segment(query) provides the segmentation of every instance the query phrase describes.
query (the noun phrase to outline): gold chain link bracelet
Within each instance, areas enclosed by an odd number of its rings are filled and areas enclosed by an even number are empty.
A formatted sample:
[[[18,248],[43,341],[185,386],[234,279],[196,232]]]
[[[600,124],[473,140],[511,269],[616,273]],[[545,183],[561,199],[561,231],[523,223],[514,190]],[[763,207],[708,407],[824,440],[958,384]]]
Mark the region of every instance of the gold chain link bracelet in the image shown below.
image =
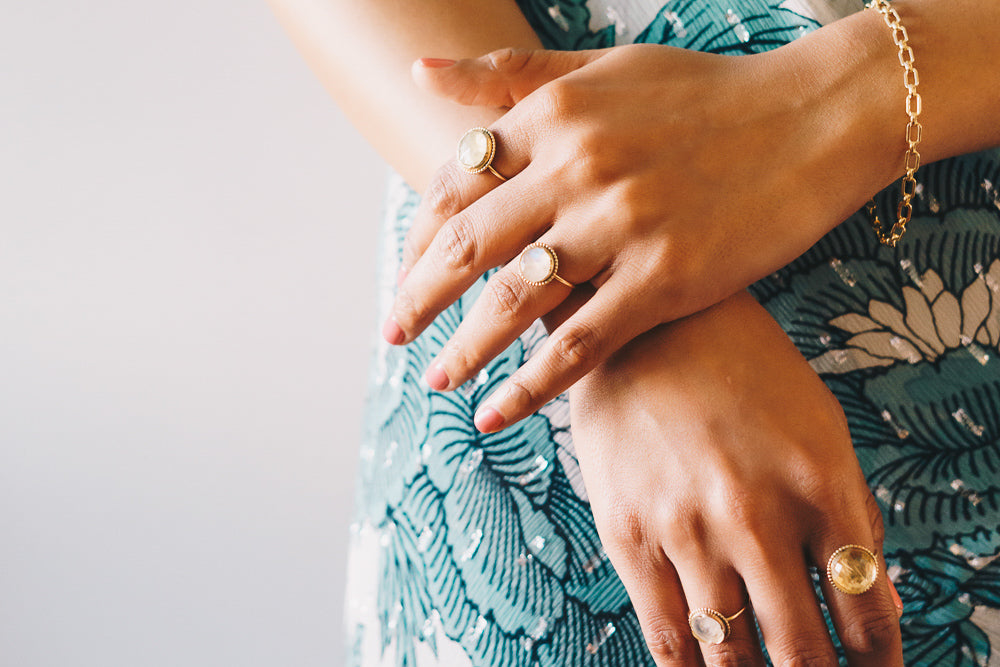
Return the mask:
[[[892,39],[899,50],[898,55],[899,61],[904,69],[904,82],[907,92],[905,103],[905,109],[908,119],[905,136],[907,148],[904,158],[905,173],[901,182],[901,200],[897,208],[897,220],[888,233],[884,230],[884,223],[880,221],[876,213],[874,200],[870,200],[866,206],[872,225],[881,244],[894,247],[903,235],[912,216],[912,208],[911,201],[916,193],[916,183],[914,175],[920,165],[920,156],[916,148],[921,139],[922,127],[918,120],[922,104],[921,96],[917,91],[919,76],[914,64],[914,54],[908,43],[908,33],[901,23],[899,15],[886,0],[872,0],[866,7],[880,12],[886,24],[892,31]]]

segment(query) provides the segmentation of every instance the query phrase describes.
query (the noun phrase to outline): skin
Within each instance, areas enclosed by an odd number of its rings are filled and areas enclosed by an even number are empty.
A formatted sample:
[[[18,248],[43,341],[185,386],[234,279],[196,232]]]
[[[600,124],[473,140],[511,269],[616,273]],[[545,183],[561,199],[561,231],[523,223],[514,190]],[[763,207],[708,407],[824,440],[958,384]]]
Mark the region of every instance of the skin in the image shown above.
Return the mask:
[[[587,312],[598,314],[644,292],[617,285],[611,267],[638,266],[647,281],[666,254],[642,246],[663,240],[645,190],[616,184],[613,170],[634,163],[608,155],[609,165],[591,159],[566,162],[564,152],[624,123],[629,110],[595,105],[589,86],[614,86],[620,68],[646,63],[635,71],[633,98],[639,87],[669,87],[698,98],[698,87],[742,77],[788,88],[773,101],[798,99],[792,109],[743,109],[740,120],[766,132],[769,118],[791,119],[797,140],[815,141],[805,153],[840,168],[828,171],[820,187],[844,192],[838,212],[871,193],[857,193],[857,182],[886,183],[901,172],[901,73],[887,29],[870,11],[855,23],[840,22],[809,49],[785,51],[765,70],[670,53],[683,62],[684,81],[658,61],[661,49],[604,55],[587,60],[532,50],[539,44],[513,2],[275,0],[271,3],[316,72],[355,123],[412,186],[428,190],[407,244],[402,298],[393,321],[408,341],[462,288],[429,269],[443,229],[475,204],[495,223],[506,210],[524,218],[521,206],[537,205],[526,188],[517,206],[498,208],[497,179],[440,166],[453,153],[456,138],[470,126],[496,127],[504,155],[495,164],[505,174],[518,176],[537,165],[568,184],[560,213],[543,222],[605,235],[600,244],[575,240],[563,256],[585,274],[606,262],[591,245],[615,245],[616,260],[590,276],[572,274],[575,291],[551,284],[530,293],[521,285],[500,337],[516,336],[517,329],[545,312],[555,335],[544,356],[514,379],[531,390],[531,400],[506,390],[493,407],[509,425],[584,372],[600,365],[580,382],[571,395],[575,441],[602,538],[635,602],[638,614],[658,665],[762,663],[745,614],[721,649],[696,646],[687,630],[687,606],[710,606],[731,614],[749,599],[760,619],[769,651],[786,664],[831,664],[831,645],[814,599],[803,587],[807,563],[823,563],[837,545],[860,542],[878,552],[882,540],[877,512],[858,470],[839,407],[782,332],[747,295],[681,293],[671,310],[653,310],[661,320],[722,302],[676,323],[639,332],[624,316],[606,318],[596,352],[579,361],[559,332]],[[945,142],[946,126],[963,118],[945,107],[948,95],[985,85],[965,71],[969,61],[996,62],[989,39],[972,37],[997,33],[993,7],[955,8],[934,15],[932,4],[911,2],[903,13],[916,51],[918,34],[926,137],[921,151],[936,158],[999,140],[980,125]],[[898,625],[889,585],[881,574],[873,591],[857,597],[831,594],[831,611],[853,665],[902,665]],[[787,228],[754,237],[754,229],[729,229],[728,242],[710,232],[706,238],[743,279],[755,273],[728,247],[756,243],[772,263],[795,251],[832,219],[786,240]],[[466,324],[440,360],[449,385],[486,361],[493,342],[483,336],[497,322],[477,318],[488,311],[487,303]],[[616,201],[637,214],[616,228],[564,217],[578,198],[613,213]],[[577,102],[575,110],[601,108],[597,115],[540,116],[547,124],[531,130],[530,108],[523,110],[536,91],[541,104]],[[775,191],[791,198],[818,188],[801,188],[804,172],[775,175]],[[748,212],[769,211],[772,202],[743,202],[735,219],[758,223]],[[423,55],[463,59],[450,68],[410,64]],[[638,174],[623,175],[652,178],[656,156],[645,152]],[[649,108],[682,112],[647,90]],[[734,140],[732,124],[718,123],[718,138]],[[698,137],[697,119],[673,118]],[[697,201],[704,184],[689,178],[688,190]],[[502,265],[521,247],[491,255]],[[690,144],[685,157],[711,152]],[[956,89],[932,92],[942,79]],[[728,166],[696,161],[703,170]],[[931,58],[932,46],[950,57]]]
[[[530,288],[519,279],[516,258],[523,247],[538,239],[562,253],[561,278],[598,287],[594,296],[550,336],[545,346],[489,398],[475,418],[480,430],[495,431],[534,412],[627,342],[656,325],[701,310],[786,265],[903,173],[905,91],[896,47],[877,11],[854,14],[775,51],[750,56],[726,57],[652,45],[635,45],[581,54],[546,55],[505,51],[451,67],[419,68],[416,80],[465,103],[474,87],[500,86],[501,93],[473,92],[472,104],[516,103],[492,128],[501,148],[493,164],[510,180],[471,178],[453,161],[437,173],[416,216],[403,262],[408,270],[382,334],[393,345],[409,342],[489,268],[503,266],[426,375],[431,387],[447,391],[463,383],[528,327],[567,297],[571,288],[556,284]],[[1000,144],[1000,45],[991,37],[1000,26],[1000,7],[906,0],[896,3],[918,58],[924,141],[919,146],[924,163]]]
[[[780,342],[781,329],[750,296],[743,292],[719,306],[641,336],[580,381],[571,391],[572,427],[596,522],[609,556],[629,592],[657,665],[730,664],[764,665],[750,615],[739,616],[727,641],[715,646],[698,644],[686,630],[686,610],[710,606],[730,616],[750,601],[774,664],[837,665],[837,658],[814,595],[807,566],[820,565],[842,544],[860,543],[880,553],[883,535],[880,512],[865,484],[839,404],[787,338]],[[824,593],[851,666],[902,666],[900,634],[888,580],[882,575],[870,591],[858,596],[837,593],[824,580]]]

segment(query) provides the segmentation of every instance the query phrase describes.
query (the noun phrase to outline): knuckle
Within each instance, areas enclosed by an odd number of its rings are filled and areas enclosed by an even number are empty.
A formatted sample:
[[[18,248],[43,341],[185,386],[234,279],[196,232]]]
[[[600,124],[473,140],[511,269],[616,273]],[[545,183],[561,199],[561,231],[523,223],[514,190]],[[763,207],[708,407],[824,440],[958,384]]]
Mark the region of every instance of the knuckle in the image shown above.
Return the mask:
[[[816,647],[797,651],[795,654],[781,660],[776,660],[775,664],[784,667],[838,667],[840,663],[836,656],[821,647]]]
[[[440,229],[440,243],[439,247],[442,259],[448,269],[465,272],[470,270],[476,265],[478,257],[476,240],[473,226],[466,218],[458,217],[452,219]]]
[[[558,359],[568,367],[589,367],[597,363],[600,357],[600,337],[591,325],[577,322],[566,326],[564,331],[558,331],[553,342],[553,350]]]
[[[750,667],[756,664],[756,646],[749,639],[733,637],[721,644],[713,646],[705,658],[706,667]]]
[[[482,366],[482,361],[478,355],[471,353],[468,349],[453,338],[446,343],[441,355],[447,357],[450,374],[452,379],[468,377]]]
[[[610,546],[632,553],[646,545],[648,539],[648,535],[642,513],[637,505],[628,498],[609,499],[607,507],[601,514],[601,521],[603,531],[602,540],[606,540]]]
[[[531,412],[539,402],[539,397],[537,392],[526,379],[516,373],[507,380],[507,392],[510,403],[518,414]]]
[[[751,489],[732,489],[718,495],[718,501],[712,505],[712,513],[725,525],[731,526],[750,536],[761,536],[766,534],[773,521],[774,514],[767,499],[763,498]]]
[[[489,53],[486,57],[487,63],[490,68],[495,71],[502,74],[516,74],[525,68],[532,58],[533,52],[528,50],[512,48],[502,48]]]
[[[397,292],[394,309],[394,316],[401,327],[405,330],[409,330],[413,327],[418,326],[423,320],[425,316],[425,308],[415,300],[411,291],[402,288]]]
[[[494,316],[500,320],[508,320],[513,318],[518,312],[526,294],[523,281],[517,276],[507,271],[498,271],[487,283]]]
[[[675,506],[669,509],[664,507],[656,518],[664,550],[673,557],[699,555],[703,554],[708,543],[709,529],[709,523],[704,516],[693,507],[685,504]]]
[[[580,107],[584,104],[577,86],[563,79],[558,79],[545,85],[542,90],[541,98],[544,114],[555,120],[560,120],[573,118],[579,113]]]
[[[660,665],[672,664],[681,665],[690,665],[696,659],[695,651],[686,629],[681,629],[667,622],[653,622],[644,634],[644,638],[648,649],[656,662]]]
[[[435,217],[446,219],[461,209],[461,189],[453,165],[448,164],[438,170],[424,195],[424,203]]]
[[[845,621],[844,631],[841,640],[844,647],[850,653],[867,656],[883,654],[895,645],[899,629],[898,621],[894,613],[889,610],[880,610],[873,607],[854,611]]]

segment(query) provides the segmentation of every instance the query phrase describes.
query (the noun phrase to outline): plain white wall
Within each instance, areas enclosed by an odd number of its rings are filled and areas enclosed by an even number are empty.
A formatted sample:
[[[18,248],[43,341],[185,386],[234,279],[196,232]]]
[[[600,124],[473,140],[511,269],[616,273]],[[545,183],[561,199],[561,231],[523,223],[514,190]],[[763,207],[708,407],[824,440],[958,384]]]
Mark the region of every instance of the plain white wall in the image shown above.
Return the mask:
[[[0,663],[3,667],[340,666],[344,554],[374,309],[373,263],[384,167],[340,115],[299,58],[263,2],[5,2],[0,17]]]

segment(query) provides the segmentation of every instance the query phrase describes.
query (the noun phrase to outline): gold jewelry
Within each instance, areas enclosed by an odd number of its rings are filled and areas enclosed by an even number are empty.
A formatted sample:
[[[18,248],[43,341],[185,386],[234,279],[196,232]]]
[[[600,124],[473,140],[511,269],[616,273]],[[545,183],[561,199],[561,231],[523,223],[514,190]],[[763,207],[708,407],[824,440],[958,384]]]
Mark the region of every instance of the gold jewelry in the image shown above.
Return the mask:
[[[873,585],[878,575],[878,562],[876,556],[871,550],[859,545],[849,544],[839,548],[830,556],[827,566],[827,578],[836,590],[847,594],[858,595],[868,591]]]
[[[493,168],[491,163],[495,156],[496,144],[496,139],[490,130],[480,127],[476,127],[467,131],[459,141],[457,152],[457,159],[459,163],[468,173],[477,174],[487,170],[502,181],[508,180]]]
[[[905,103],[905,110],[909,120],[906,127],[905,136],[907,148],[904,158],[905,173],[901,182],[901,200],[897,208],[897,221],[887,233],[883,223],[876,214],[874,200],[870,200],[866,206],[872,225],[881,244],[893,247],[901,239],[912,216],[912,208],[911,201],[916,192],[916,183],[914,175],[920,165],[920,155],[917,151],[917,146],[921,139],[922,125],[917,121],[922,107],[922,99],[917,90],[919,76],[914,64],[914,54],[908,43],[908,33],[901,23],[899,15],[886,0],[872,0],[865,8],[877,10],[881,13],[886,24],[892,31],[892,38],[898,49],[898,59],[904,70],[904,82],[907,92]]]
[[[715,610],[708,608],[695,609],[689,613],[688,620],[692,635],[700,642],[712,645],[719,644],[726,640],[731,631],[730,623],[745,611],[746,605],[737,612],[728,617]]]
[[[544,285],[554,280],[570,288],[575,286],[557,275],[559,263],[554,249],[544,243],[536,242],[526,246],[520,255],[518,265],[521,278],[527,283],[533,285]]]

